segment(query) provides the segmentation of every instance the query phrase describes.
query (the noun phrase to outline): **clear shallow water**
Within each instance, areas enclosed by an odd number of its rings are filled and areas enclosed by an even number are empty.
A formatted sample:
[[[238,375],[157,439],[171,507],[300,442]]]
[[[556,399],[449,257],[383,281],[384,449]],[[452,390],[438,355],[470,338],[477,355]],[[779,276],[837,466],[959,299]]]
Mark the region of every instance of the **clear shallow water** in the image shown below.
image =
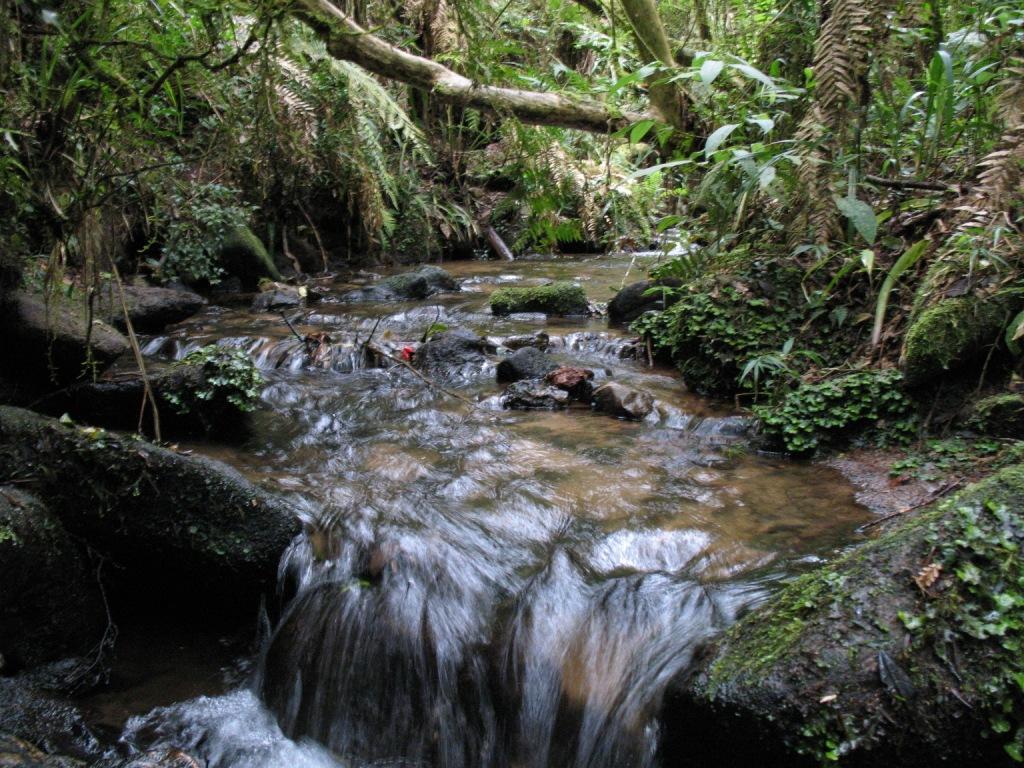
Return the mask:
[[[686,670],[696,650],[801,567],[835,551],[868,516],[839,475],[828,469],[745,453],[743,421],[689,394],[672,370],[648,369],[634,340],[597,319],[491,318],[486,295],[496,286],[578,276],[593,300],[608,300],[630,266],[631,257],[553,262],[473,262],[445,265],[462,281],[463,292],[407,304],[348,304],[337,299],[352,285],[332,285],[325,300],[290,316],[300,333],[327,331],[332,352],[314,369],[280,317],[217,309],[146,345],[147,354],[174,359],[209,341],[246,349],[266,373],[267,386],[252,438],[240,448],[193,446],[304,502],[307,531],[282,558],[277,610],[281,613],[246,689],[172,704],[129,721],[123,738],[128,745],[184,747],[211,766],[367,765],[494,766],[643,766],[655,764],[661,697],[673,677]],[[579,407],[558,413],[501,411],[492,362],[467,371],[448,386],[481,405],[475,408],[440,394],[400,368],[368,368],[356,349],[376,326],[375,342],[398,350],[436,320],[495,338],[545,330],[554,356],[648,391],[658,399],[657,413],[642,423],[620,421]]]

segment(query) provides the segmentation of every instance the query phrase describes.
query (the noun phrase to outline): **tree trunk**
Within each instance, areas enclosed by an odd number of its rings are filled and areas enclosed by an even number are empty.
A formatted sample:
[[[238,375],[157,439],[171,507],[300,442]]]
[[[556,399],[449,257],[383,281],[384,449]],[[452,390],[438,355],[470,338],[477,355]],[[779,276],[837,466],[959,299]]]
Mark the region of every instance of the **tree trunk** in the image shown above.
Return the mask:
[[[524,123],[565,127],[600,133],[617,131],[643,119],[658,119],[651,113],[624,113],[602,102],[550,93],[529,91],[487,85],[478,83],[426,58],[408,53],[366,31],[329,0],[298,0],[295,15],[311,27],[324,42],[331,56],[355,63],[372,73],[426,90],[442,101],[461,106],[514,116]]]

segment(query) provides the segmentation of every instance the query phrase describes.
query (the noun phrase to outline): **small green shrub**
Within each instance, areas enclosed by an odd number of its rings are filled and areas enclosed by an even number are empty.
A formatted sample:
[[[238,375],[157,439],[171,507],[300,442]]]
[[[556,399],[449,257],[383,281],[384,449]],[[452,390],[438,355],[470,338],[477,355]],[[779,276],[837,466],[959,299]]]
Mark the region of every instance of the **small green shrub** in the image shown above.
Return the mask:
[[[242,351],[220,347],[216,345],[208,345],[191,353],[176,364],[183,366],[201,365],[203,372],[202,384],[198,387],[165,392],[164,396],[178,413],[185,414],[202,411],[214,406],[232,407],[245,414],[255,410],[261,395],[264,379],[250,358]]]
[[[162,260],[151,264],[161,278],[168,279],[177,277],[189,282],[206,281],[210,283],[218,282],[223,273],[219,260],[220,253],[235,233],[245,228],[253,210],[238,202],[239,195],[236,190],[217,184],[194,184],[172,195],[168,208],[157,215],[157,225],[163,236]]]
[[[834,439],[850,428],[875,428],[895,438],[912,436],[911,403],[900,388],[902,377],[898,371],[867,370],[812,384],[802,384],[790,392],[776,405],[754,406],[754,412],[761,421],[762,432],[793,454],[811,454],[823,443]]]

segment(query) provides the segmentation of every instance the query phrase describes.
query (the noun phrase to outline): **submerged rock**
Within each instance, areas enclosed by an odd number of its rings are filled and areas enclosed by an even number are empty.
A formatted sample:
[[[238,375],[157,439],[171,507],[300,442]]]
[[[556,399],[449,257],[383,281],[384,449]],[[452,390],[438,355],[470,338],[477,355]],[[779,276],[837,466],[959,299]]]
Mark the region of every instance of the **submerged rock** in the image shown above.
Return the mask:
[[[539,379],[558,367],[558,363],[543,352],[531,346],[527,346],[519,349],[499,362],[496,369],[496,378],[499,383],[507,383],[527,379]]]
[[[20,409],[0,406],[0,482],[17,477],[22,486],[42,498],[67,530],[124,567],[124,587],[144,593],[149,604],[165,595],[188,595],[192,601],[222,600],[228,610],[249,610],[264,590],[274,584],[279,556],[300,528],[293,509],[281,499],[258,489],[232,468],[210,459],[182,455],[137,439],[123,437],[94,428],[78,428]]]
[[[521,380],[510,385],[505,391],[501,398],[501,403],[504,408],[528,410],[536,409],[543,410],[554,410],[568,407],[570,400],[569,392],[536,380]]]
[[[586,294],[582,287],[569,282],[558,282],[540,286],[526,287],[507,287],[496,290],[490,297],[490,307],[494,315],[507,315],[517,313],[543,313],[547,315],[588,315],[590,311]]]
[[[1024,465],[1014,465],[942,502],[826,566],[801,577],[729,629],[706,658],[698,674],[680,679],[663,712],[667,754],[682,747],[695,764],[815,766],[841,757],[840,764],[854,766],[1004,765],[1021,746],[1021,733],[993,725],[1020,717],[1020,639],[1022,564],[1015,554],[1024,543]]]
[[[201,310],[207,303],[203,297],[189,290],[173,288],[129,284],[122,286],[125,307],[134,330],[140,333],[158,333],[169,325],[187,319]],[[113,326],[125,331],[124,309],[121,305],[121,293],[113,283],[106,283],[100,288],[99,301],[102,317]]]
[[[97,644],[106,624],[106,616],[96,575],[80,543],[72,538],[59,520],[39,498],[15,486],[0,486],[0,654],[5,672],[46,662],[69,654],[84,652]]]
[[[80,768],[86,764],[82,761],[71,758],[47,754],[32,744],[11,734],[0,732],[0,765],[4,768]]]
[[[671,291],[656,291],[648,295],[648,290],[655,287],[675,288],[683,284],[679,279],[670,278],[657,281],[645,280],[632,283],[618,292],[608,305],[607,311],[610,324],[624,325],[631,322],[647,311],[660,311],[675,303],[680,298]]]
[[[345,298],[352,301],[374,301],[419,300],[438,293],[459,291],[459,285],[449,273],[440,267],[429,265],[425,265],[416,271],[398,274],[385,278],[372,286],[348,293]]]
[[[18,293],[0,311],[0,331],[5,341],[0,347],[0,366],[20,391],[37,396],[41,388],[65,386],[105,369],[116,359],[130,350],[129,342],[120,332],[97,318],[90,324],[84,303],[52,296],[48,303],[40,296]]]
[[[509,349],[516,350],[526,347],[534,347],[542,351],[547,349],[550,342],[550,338],[548,334],[544,332],[540,332],[533,334],[526,334],[510,336],[495,340],[495,346],[502,346]]]
[[[488,342],[477,334],[464,329],[455,329],[437,334],[416,349],[413,360],[416,366],[426,372],[441,375],[449,375],[457,373],[465,366],[480,366],[486,361],[485,350]]]
[[[596,410],[618,417],[636,420],[642,420],[654,411],[654,399],[650,394],[616,382],[608,382],[594,390],[593,395],[594,406]]]

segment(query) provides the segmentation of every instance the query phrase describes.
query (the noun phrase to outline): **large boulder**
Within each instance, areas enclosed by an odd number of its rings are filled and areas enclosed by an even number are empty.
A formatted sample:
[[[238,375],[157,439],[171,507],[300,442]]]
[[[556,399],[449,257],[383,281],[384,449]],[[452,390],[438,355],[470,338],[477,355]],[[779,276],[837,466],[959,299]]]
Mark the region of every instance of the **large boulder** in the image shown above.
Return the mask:
[[[564,366],[556,369],[546,375],[544,381],[550,385],[567,392],[572,399],[588,402],[592,400],[593,388],[592,381],[594,377],[593,370],[577,367]]]
[[[279,556],[300,528],[293,507],[279,498],[260,490],[233,469],[212,459],[184,455],[145,442],[93,428],[77,428],[21,409],[0,407],[0,482],[16,481],[43,499],[68,531],[86,541],[94,549],[113,558],[123,569],[110,569],[111,574],[122,573],[124,586],[145,594],[151,604],[155,594],[187,596],[193,601],[219,601],[226,609],[248,610],[275,580]]]
[[[944,299],[925,309],[912,321],[905,335],[901,356],[901,367],[907,385],[913,387],[931,385],[988,354],[991,344],[999,340],[1007,319],[1008,308],[1005,303],[994,298],[964,296]]]
[[[379,301],[420,300],[437,293],[459,291],[459,285],[451,275],[440,267],[429,265],[424,265],[415,271],[397,274],[383,279],[371,286],[346,294],[345,298],[352,301]]]
[[[35,496],[11,485],[0,486],[0,654],[4,671],[32,666],[70,654],[84,652],[97,644],[106,625],[106,616],[95,572],[79,543],[73,540],[58,518]]]
[[[167,326],[189,318],[201,310],[207,303],[203,297],[189,290],[143,285],[122,285],[124,308],[121,303],[121,293],[114,284],[107,282],[100,288],[98,305],[102,316],[105,321],[121,330],[125,330],[124,309],[127,308],[129,318],[135,331],[141,333],[159,333]]]
[[[426,373],[442,376],[450,376],[462,374],[467,368],[480,369],[486,361],[487,340],[470,331],[463,329],[456,329],[436,334],[416,349],[413,360],[415,365]]]
[[[590,311],[588,299],[582,287],[568,282],[558,282],[545,285],[521,287],[505,287],[495,290],[490,296],[490,307],[494,315],[507,315],[515,313],[543,313],[549,315],[588,315]]]
[[[496,367],[496,378],[499,383],[508,383],[526,379],[539,379],[559,367],[557,362],[543,352],[534,347],[523,347],[501,360]]]
[[[593,402],[596,410],[618,417],[635,420],[642,420],[654,411],[655,404],[654,399],[650,394],[616,382],[607,382],[593,391]]]
[[[0,329],[4,342],[0,347],[0,366],[20,394],[38,396],[39,390],[66,386],[76,381],[86,379],[108,367],[114,360],[130,350],[129,342],[120,332],[97,318],[90,323],[84,303],[54,296],[47,300],[40,296],[17,292],[0,311]]]
[[[707,655],[697,674],[679,679],[663,710],[666,755],[683,748],[692,764],[816,766],[837,760],[842,766],[861,766],[1010,765],[1023,749],[1021,682],[1024,678],[1024,594],[1024,566],[1019,555],[1024,542],[1024,465],[1013,465],[908,519],[878,539],[863,544],[834,562],[796,579],[765,604],[732,626]]]
[[[680,299],[676,291],[666,290],[651,291],[652,288],[677,288],[682,284],[679,279],[668,278],[657,281],[647,280],[635,282],[621,289],[609,303],[607,309],[609,323],[620,325],[628,324],[646,312],[664,310]]]

